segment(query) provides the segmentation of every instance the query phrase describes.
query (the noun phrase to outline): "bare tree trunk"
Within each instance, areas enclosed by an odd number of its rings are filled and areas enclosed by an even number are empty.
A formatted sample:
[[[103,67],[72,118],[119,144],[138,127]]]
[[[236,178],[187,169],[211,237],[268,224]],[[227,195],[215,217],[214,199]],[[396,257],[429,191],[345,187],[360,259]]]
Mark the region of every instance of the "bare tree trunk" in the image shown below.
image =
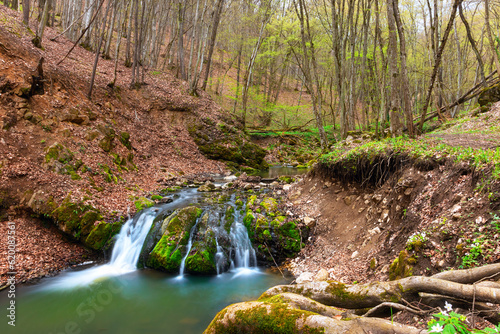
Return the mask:
[[[443,52],[456,15],[458,5],[460,4],[462,0],[454,0],[450,18],[448,23],[438,51],[435,60],[435,62],[428,89],[425,102],[422,111],[421,115],[421,119],[419,123],[419,129],[422,133],[425,119],[435,81],[439,67],[440,67],[442,55]]]
[[[100,54],[100,51],[104,37],[104,32],[106,28],[107,19],[110,6],[112,6],[112,5],[114,1],[115,0],[108,2],[104,16],[102,26],[101,33],[102,31],[101,37],[99,41],[95,56],[93,68],[91,77],[90,86],[87,95],[87,99],[91,100],[93,88],[95,77],[97,67]]]
[[[212,25],[212,31],[210,40],[209,44],[209,48],[207,62],[207,66],[206,68],[202,86],[202,90],[206,90],[207,85],[211,66],[213,53],[214,51],[217,34],[217,32],[224,3],[224,0],[217,0],[217,4]]]
[[[42,44],[43,36],[47,21],[48,17],[49,11],[50,0],[45,0],[44,6],[43,7],[43,11],[41,17],[40,24],[35,37],[32,41],[32,42],[36,47],[41,48]]]
[[[406,124],[410,137],[413,138],[414,136],[412,109],[410,99],[410,87],[408,78],[408,74],[406,61],[407,57],[406,46],[406,42],[403,27],[399,13],[398,0],[392,0],[394,10],[393,11],[394,15],[399,38],[400,50],[401,83],[401,95],[403,95],[404,109],[403,109],[406,116]]]
[[[234,101],[233,110],[233,115],[234,113],[235,115],[238,102],[240,85],[241,62],[243,45],[243,36],[241,36],[238,51],[237,71],[236,85],[236,89]]]
[[[30,0],[22,0],[23,10],[23,23],[27,26],[29,26],[29,22],[30,6]]]
[[[402,134],[401,116],[400,112],[399,95],[400,74],[398,70],[397,53],[397,39],[395,18],[394,11],[394,0],[387,0],[387,17],[389,33],[388,47],[387,51],[388,55],[389,71],[390,81],[391,79],[390,88],[391,92],[390,99],[390,127],[392,136],[398,136]]]
[[[498,52],[495,47],[495,43],[491,29],[490,22],[490,7],[489,0],[485,0],[485,22],[486,32],[489,42],[492,54],[493,60],[494,63],[498,74],[500,77],[500,62],[498,54]]]
[[[184,61],[184,43],[183,39],[184,33],[184,21],[185,5],[183,8],[184,0],[179,0],[177,5],[178,7],[178,54],[177,58],[178,64],[178,75],[181,79],[186,80],[186,75]]]
[[[480,54],[477,48],[476,43],[472,35],[471,29],[463,13],[463,11],[462,4],[460,4],[458,8],[460,17],[466,29],[467,36],[475,55],[478,63],[478,68],[480,72],[481,77],[481,81],[484,81],[485,77],[484,70],[484,66],[481,55]]]

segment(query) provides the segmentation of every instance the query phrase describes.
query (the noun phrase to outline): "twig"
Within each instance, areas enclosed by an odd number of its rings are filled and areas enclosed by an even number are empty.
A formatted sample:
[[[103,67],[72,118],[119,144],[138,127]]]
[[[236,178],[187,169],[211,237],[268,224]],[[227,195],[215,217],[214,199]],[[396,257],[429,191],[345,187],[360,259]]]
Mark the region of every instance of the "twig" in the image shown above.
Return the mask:
[[[273,261],[277,268],[280,272],[283,278],[285,278],[285,277],[282,271],[278,265],[270,251],[268,246],[266,242],[264,242],[265,247],[266,245],[266,249],[267,249],[269,254],[273,260]]]
[[[418,310],[411,307],[405,306],[397,303],[389,302],[384,302],[374,307],[364,314],[363,317],[369,317],[374,313],[381,309],[382,308],[389,307],[394,308],[400,310],[407,311],[414,314],[422,316],[429,314],[429,311]]]

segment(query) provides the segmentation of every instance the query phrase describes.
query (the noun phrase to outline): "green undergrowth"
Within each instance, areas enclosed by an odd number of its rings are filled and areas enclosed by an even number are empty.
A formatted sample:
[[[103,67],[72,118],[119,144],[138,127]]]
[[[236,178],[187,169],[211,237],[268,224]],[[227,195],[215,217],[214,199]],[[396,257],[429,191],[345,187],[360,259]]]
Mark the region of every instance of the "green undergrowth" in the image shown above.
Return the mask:
[[[327,165],[343,162],[354,161],[361,158],[373,159],[377,156],[383,155],[389,153],[392,155],[405,155],[414,160],[419,160],[432,159],[438,162],[443,161],[450,160],[456,163],[464,162],[469,163],[472,168],[481,169],[491,168],[492,172],[492,177],[497,180],[500,179],[500,148],[492,149],[477,149],[469,147],[456,147],[441,143],[428,139],[423,139],[413,140],[406,137],[398,137],[396,138],[390,138],[379,141],[372,141],[352,149],[348,150],[344,148],[335,146],[332,151],[320,157],[320,163]]]

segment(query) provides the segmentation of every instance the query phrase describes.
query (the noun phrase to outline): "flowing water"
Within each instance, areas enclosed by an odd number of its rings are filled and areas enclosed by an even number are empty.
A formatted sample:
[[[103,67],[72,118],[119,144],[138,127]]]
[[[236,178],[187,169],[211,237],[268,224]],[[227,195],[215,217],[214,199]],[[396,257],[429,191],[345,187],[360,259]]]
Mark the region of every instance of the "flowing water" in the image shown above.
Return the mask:
[[[138,215],[124,224],[116,240],[109,263],[92,267],[82,266],[78,269],[68,270],[53,278],[47,278],[35,285],[19,287],[16,293],[16,328],[9,326],[5,315],[0,323],[0,333],[16,332],[25,334],[36,333],[58,334],[65,333],[165,333],[169,334],[200,333],[206,328],[215,314],[229,304],[254,299],[271,286],[287,283],[284,278],[257,268],[255,253],[238,212],[229,234],[233,251],[230,271],[222,273],[222,266],[217,265],[218,276],[208,277],[185,276],[181,279],[148,269],[137,270],[136,266],[146,237],[157,215],[200,201],[201,195],[194,189],[182,189],[172,203],[144,210]],[[0,295],[0,308],[7,316],[8,294],[4,290]],[[218,263],[224,255],[218,244],[216,259]]]

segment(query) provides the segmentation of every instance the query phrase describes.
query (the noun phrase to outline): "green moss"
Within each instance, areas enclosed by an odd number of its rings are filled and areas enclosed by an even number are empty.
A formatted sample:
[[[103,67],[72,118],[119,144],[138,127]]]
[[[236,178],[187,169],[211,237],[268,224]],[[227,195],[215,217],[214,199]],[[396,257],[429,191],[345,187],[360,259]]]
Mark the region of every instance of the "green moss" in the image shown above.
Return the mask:
[[[220,311],[206,330],[218,333],[225,333],[232,334],[241,333],[272,334],[319,334],[325,332],[323,328],[313,328],[303,324],[306,318],[317,314],[313,312],[300,310],[290,306],[283,299],[280,295],[262,301],[250,309],[236,311],[234,317],[224,319],[227,312],[227,310]]]
[[[122,222],[109,223],[103,222],[99,222],[97,226],[94,227],[86,239],[85,244],[92,248],[96,250],[100,250],[109,246],[110,242],[114,236],[119,232],[122,225]]]
[[[261,201],[260,206],[263,207],[268,215],[274,216],[278,206],[277,203],[276,199],[269,197],[265,198]]]
[[[169,272],[178,272],[182,258],[186,251],[186,245],[189,239],[189,232],[203,212],[200,208],[190,206],[176,211],[171,216],[167,217],[163,223],[162,228],[164,232],[159,242],[155,245],[148,258],[147,265],[153,268],[160,269]]]
[[[144,208],[148,208],[154,205],[155,203],[149,199],[148,199],[144,197],[140,197],[140,198],[133,202],[135,206],[137,211],[140,211],[144,209]]]
[[[71,202],[69,195],[58,208],[52,211],[50,215],[57,223],[60,229],[64,232],[78,239],[85,242],[85,240],[91,231],[96,221],[102,220],[102,216],[98,210],[89,205],[86,205],[80,202],[77,203]]]
[[[417,262],[415,261],[409,260],[407,250],[402,250],[399,255],[392,263],[389,268],[389,280],[395,280],[410,276],[412,276],[413,270],[412,262]]]
[[[191,273],[195,274],[208,275],[216,274],[217,272],[215,261],[215,254],[205,249],[201,250],[197,250],[195,253],[186,258],[186,270]]]
[[[163,197],[159,195],[152,195],[151,198],[151,200],[158,201],[163,199]]]
[[[229,205],[230,206],[227,206],[224,219],[224,228],[228,234],[229,233],[230,233],[231,226],[233,225],[235,219],[234,214],[235,211],[233,206]]]
[[[247,207],[249,207],[254,206],[256,201],[257,201],[257,197],[256,195],[252,195],[248,198],[247,203]]]
[[[132,146],[130,140],[130,134],[127,132],[121,132],[120,135],[120,141],[127,149],[131,150],[132,148]]]

